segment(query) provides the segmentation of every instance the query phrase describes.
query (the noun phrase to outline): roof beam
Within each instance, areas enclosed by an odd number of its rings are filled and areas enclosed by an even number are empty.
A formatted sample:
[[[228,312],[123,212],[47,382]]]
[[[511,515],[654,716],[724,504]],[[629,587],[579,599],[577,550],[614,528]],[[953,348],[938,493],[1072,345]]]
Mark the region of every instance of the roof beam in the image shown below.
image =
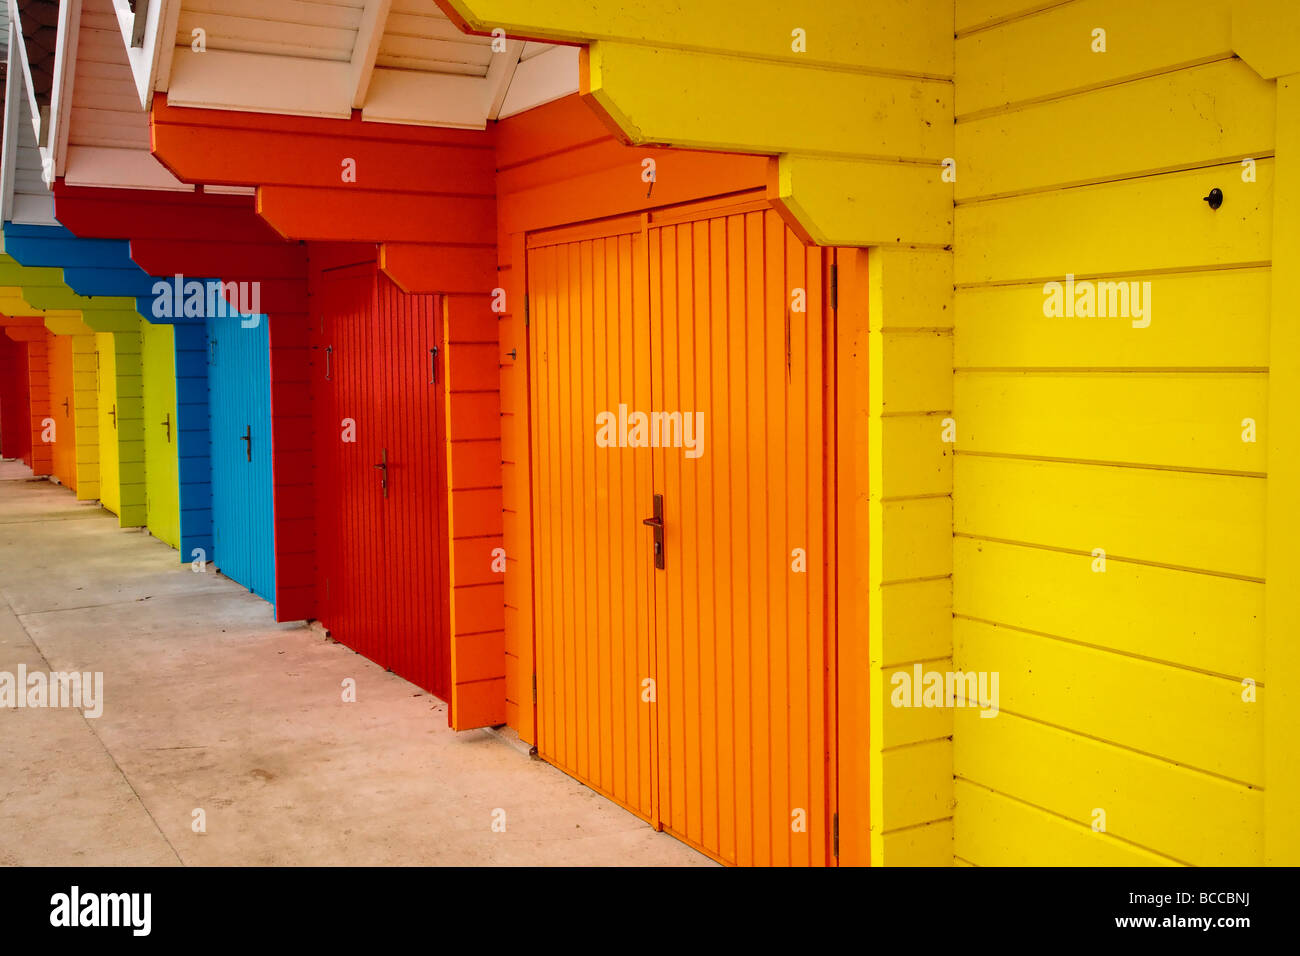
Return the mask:
[[[351,58],[351,68],[352,108],[360,108],[364,105],[391,6],[391,0],[367,0]]]
[[[493,120],[497,118],[519,64],[525,43],[520,40],[508,40],[504,51],[500,52],[495,51],[487,73],[488,98],[486,119]]]

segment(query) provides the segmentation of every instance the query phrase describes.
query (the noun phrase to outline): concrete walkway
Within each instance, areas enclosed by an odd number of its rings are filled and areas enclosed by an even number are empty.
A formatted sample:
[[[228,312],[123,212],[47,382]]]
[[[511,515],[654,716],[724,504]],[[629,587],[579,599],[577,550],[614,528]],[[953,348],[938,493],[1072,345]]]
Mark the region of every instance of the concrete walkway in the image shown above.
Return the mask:
[[[447,729],[444,703],[302,624],[274,624],[269,605],[215,572],[195,573],[171,549],[144,533],[117,529],[115,517],[50,482],[31,479],[22,464],[0,461],[0,672],[90,671],[104,673],[104,714],[94,720],[73,709],[0,709],[0,865],[699,865],[711,862],[541,761],[532,759],[488,731],[456,733]],[[357,703],[343,703],[341,681],[356,679]],[[505,832],[493,832],[496,810],[505,810]],[[194,830],[195,810],[203,810],[206,833]]]

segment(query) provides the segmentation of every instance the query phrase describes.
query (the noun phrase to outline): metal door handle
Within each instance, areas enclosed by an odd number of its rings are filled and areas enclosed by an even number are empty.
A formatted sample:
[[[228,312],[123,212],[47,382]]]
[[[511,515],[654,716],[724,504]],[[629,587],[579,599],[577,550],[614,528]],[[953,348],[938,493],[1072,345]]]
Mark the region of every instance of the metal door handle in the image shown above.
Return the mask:
[[[437,346],[434,346],[429,349],[431,360],[431,376],[429,384],[436,384],[437,380],[437,368],[436,361],[439,350]]]
[[[386,447],[380,451],[382,459],[380,463],[375,464],[373,467],[381,470],[381,487],[384,499],[388,497],[388,469]]]
[[[246,443],[246,461],[251,463],[251,425],[247,425],[246,428],[245,435],[240,437],[240,440]]]
[[[664,570],[665,564],[663,495],[657,493],[653,498],[653,517],[643,519],[642,523],[654,530],[654,552],[655,568]]]
[[[116,416],[116,407],[114,402],[110,409],[110,416],[114,429],[118,428],[117,427]]]
[[[62,404],[65,410],[65,418],[69,416],[69,399],[65,398]]]
[[[325,379],[328,381],[331,377],[331,366],[332,346],[327,346],[325,349]]]
[[[165,429],[168,443],[171,443],[171,437],[170,414],[167,413],[162,423]]]

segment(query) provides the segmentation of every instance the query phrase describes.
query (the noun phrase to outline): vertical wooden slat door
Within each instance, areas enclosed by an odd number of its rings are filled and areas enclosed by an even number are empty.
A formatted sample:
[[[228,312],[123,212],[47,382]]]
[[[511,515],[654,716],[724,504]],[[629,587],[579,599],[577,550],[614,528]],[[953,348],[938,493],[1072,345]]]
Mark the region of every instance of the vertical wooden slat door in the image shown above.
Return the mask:
[[[147,525],[152,534],[175,548],[180,548],[180,513],[177,444],[176,385],[173,326],[141,322],[141,361],[143,385],[143,421]]]
[[[74,382],[74,353],[72,336],[51,334],[48,338],[48,355],[50,382],[50,417],[54,419],[55,427],[52,467],[53,474],[75,493],[77,485],[76,408]]]
[[[245,587],[251,587],[251,542],[248,529],[248,497],[247,454],[243,437],[249,420],[245,406],[246,396],[240,382],[241,372],[237,322],[232,319],[212,318],[208,320],[209,344],[209,426],[214,546],[213,560],[223,574]]]
[[[319,362],[317,440],[320,558],[325,591],[323,620],[338,640],[385,667],[389,666],[384,647],[388,625],[389,596],[384,593],[383,497],[381,461],[380,410],[381,397],[375,375],[377,327],[374,267],[358,266],[328,271],[322,277],[321,338],[326,353]]]
[[[439,502],[445,496],[437,452],[441,442],[441,383],[434,374],[446,364],[431,352],[441,337],[439,297],[404,293],[370,264],[327,270],[321,274],[319,349],[329,350],[318,361],[316,443],[320,557],[324,586],[322,620],[340,642],[445,700],[450,690],[443,530]]]
[[[245,327],[238,316],[209,318],[209,390],[214,558],[221,572],[269,602],[274,603],[274,521],[270,401],[269,341],[267,318],[261,315],[252,327]]]
[[[100,479],[100,502],[106,509],[118,515],[121,511],[120,456],[118,436],[116,350],[113,333],[95,333],[95,340],[98,362],[97,393]]]
[[[696,418],[695,449],[662,446],[655,450],[655,489],[664,495],[665,569],[656,576],[660,596],[655,643],[658,650],[661,819],[665,829],[719,859],[744,865],[820,865],[827,862],[828,824],[826,779],[823,491],[821,251],[804,247],[773,211],[754,211],[651,228],[648,242],[654,409]],[[796,290],[803,290],[804,312],[792,311]]]
[[[540,755],[719,861],[752,865],[825,865],[830,858],[828,775],[825,495],[823,252],[804,247],[775,213],[750,204],[733,213],[678,214],[630,234],[548,244],[545,236],[532,238],[528,254],[533,414],[534,559]],[[597,416],[607,410],[619,424],[637,413],[660,417],[657,447],[601,447]],[[655,568],[651,518],[655,494],[663,497],[664,567]]]
[[[657,825],[654,679],[651,617],[654,574],[650,529],[641,524],[652,508],[651,460],[648,448],[597,447],[597,412],[619,415],[619,406],[641,410],[649,405],[649,331],[643,299],[638,303],[634,273],[644,266],[643,239],[635,233],[530,249],[528,257],[533,406],[536,637],[539,753],[553,763]]]
[[[391,670],[446,700],[450,700],[449,605],[443,562],[445,547],[440,505],[446,495],[439,474],[439,453],[442,443],[442,377],[448,364],[436,350],[441,339],[441,311],[439,296],[406,294],[384,275],[377,276],[377,335],[375,339],[375,377],[378,384],[380,441],[387,450],[389,495],[384,502],[383,569],[389,599],[388,650]]]

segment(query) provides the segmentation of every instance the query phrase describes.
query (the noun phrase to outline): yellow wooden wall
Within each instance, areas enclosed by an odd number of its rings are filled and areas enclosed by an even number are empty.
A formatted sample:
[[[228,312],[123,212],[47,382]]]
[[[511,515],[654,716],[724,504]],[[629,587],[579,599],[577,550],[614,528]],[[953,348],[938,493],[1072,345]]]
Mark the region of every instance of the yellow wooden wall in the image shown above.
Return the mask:
[[[950,669],[952,649],[952,444],[943,440],[953,403],[952,252],[943,250],[885,247],[868,250],[868,379],[869,613],[872,865],[947,865],[952,860],[952,710],[892,706],[893,676],[921,664],[925,671]],[[841,628],[841,646],[856,635]],[[842,694],[851,685],[841,677]]]
[[[769,191],[804,235],[824,245],[862,246],[911,242],[943,247],[951,238],[951,189],[939,187],[942,159],[952,156],[952,0],[857,0],[796,6],[766,1],[739,5],[733,0],[645,0],[632,4],[570,0],[438,0],[441,6],[477,32],[503,28],[511,35],[585,43],[583,87],[631,142],[776,155]]]
[[[143,419],[143,392],[140,345],[141,337],[138,331],[96,332],[99,447],[101,480],[100,499],[105,508],[118,515],[120,527],[141,527],[147,523],[145,485]],[[97,325],[96,317],[87,314],[87,325]]]
[[[89,331],[71,336],[73,346],[74,404],[78,482],[76,493],[78,500],[94,500],[100,497],[98,418],[95,365],[96,361],[95,336]]]
[[[959,669],[1000,672],[1000,715],[990,720],[966,708],[954,712],[955,857],[971,864],[1257,864],[1264,861],[1264,728],[1262,703],[1243,700],[1243,679],[1263,681],[1271,257],[1273,253],[1277,89],[1233,53],[1231,0],[1077,0],[1049,7],[1024,0],[958,0],[956,48],[955,403],[953,659]],[[1045,317],[1044,283],[1078,279],[1150,282],[1150,325],[1142,319]],[[1203,199],[1215,186],[1226,196],[1216,212]],[[1243,419],[1255,421],[1258,441],[1243,441]],[[1097,28],[1105,29],[1106,52],[1093,52]],[[1243,181],[1243,159],[1254,159],[1254,182]],[[1104,572],[1093,549],[1105,549]]]
[[[840,319],[870,347],[870,385],[851,412],[852,434],[867,436],[868,660],[872,863],[1294,863],[1300,843],[1300,762],[1289,739],[1300,718],[1296,535],[1300,533],[1300,429],[1271,410],[1300,404],[1300,333],[1288,309],[1300,287],[1300,55],[1300,5],[1280,0],[977,0],[829,4],[813,13],[756,3],[740,19],[726,0],[630,7],[565,0],[440,0],[476,29],[587,43],[583,87],[632,142],[753,151],[776,156],[768,193],[817,241],[870,248],[865,265],[847,253]],[[998,671],[1001,715],[891,708],[888,676],[910,662],[940,670]],[[1044,283],[1077,279],[1151,282],[1152,320],[1045,317]],[[1272,697],[1243,700],[1243,681],[1265,683],[1266,659]],[[788,50],[792,28],[807,29],[808,53]],[[956,186],[938,177],[939,157],[955,159]],[[955,452],[938,437],[948,416],[956,429]],[[1201,199],[1215,186],[1226,195],[1216,212]],[[1094,571],[1094,549],[1106,550],[1105,572]],[[1243,420],[1253,420],[1257,441],[1243,441]]]

